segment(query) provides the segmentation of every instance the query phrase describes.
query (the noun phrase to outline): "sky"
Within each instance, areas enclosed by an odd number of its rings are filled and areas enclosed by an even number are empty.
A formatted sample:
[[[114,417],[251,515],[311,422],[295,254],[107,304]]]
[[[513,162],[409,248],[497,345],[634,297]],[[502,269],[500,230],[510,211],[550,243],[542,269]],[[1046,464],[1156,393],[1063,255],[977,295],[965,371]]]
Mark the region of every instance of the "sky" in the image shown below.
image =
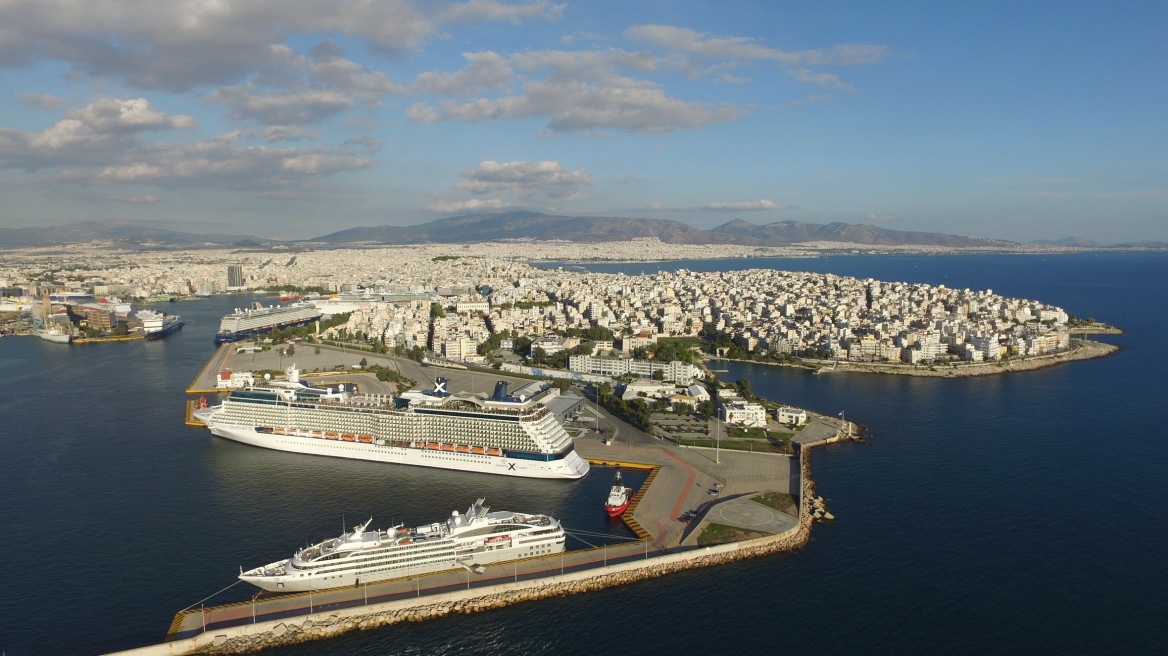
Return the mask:
[[[575,216],[661,217],[708,229],[729,221],[843,223],[1024,241],[1075,236],[1107,243],[1168,238],[1168,3],[1161,0],[1123,2],[884,2],[471,0],[450,2],[385,0],[0,0],[0,228],[35,227],[93,220],[282,239],[310,238],[357,226],[412,225],[450,216],[526,209]]]

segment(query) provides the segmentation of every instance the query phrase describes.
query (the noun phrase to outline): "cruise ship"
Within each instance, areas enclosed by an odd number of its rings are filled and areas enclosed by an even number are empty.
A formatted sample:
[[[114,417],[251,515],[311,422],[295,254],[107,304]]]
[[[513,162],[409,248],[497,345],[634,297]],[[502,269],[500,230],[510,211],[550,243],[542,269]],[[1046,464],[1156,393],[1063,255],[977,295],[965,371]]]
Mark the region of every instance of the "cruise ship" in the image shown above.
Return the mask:
[[[482,394],[449,394],[445,389],[446,380],[439,378],[431,391],[412,391],[399,395],[359,395],[346,390],[312,386],[300,380],[295,365],[287,370],[288,381],[266,381],[231,391],[221,404],[196,410],[193,416],[207,425],[212,434],[246,444],[283,451],[532,478],[576,479],[586,475],[590,465],[576,453],[570,437],[544,402],[560,393],[548,385],[531,396],[507,394],[507,383],[500,381],[489,398]]]
[[[305,591],[356,585],[394,578],[455,569],[479,571],[482,565],[564,552],[566,539],[564,529],[556,519],[543,514],[524,514],[507,511],[491,512],[480,497],[464,514],[455,510],[445,521],[409,528],[399,525],[383,530],[369,530],[371,518],[344,535],[297,550],[290,558],[242,572],[238,578],[270,591]]]
[[[136,313],[137,318],[143,322],[143,330],[147,339],[160,339],[182,328],[184,324],[179,315],[161,313],[144,308]]]
[[[286,306],[256,307],[252,309],[237,309],[232,313],[224,316],[214,340],[216,344],[239,341],[255,335],[267,333],[273,329],[307,324],[320,319],[322,312],[309,303],[296,303]]]

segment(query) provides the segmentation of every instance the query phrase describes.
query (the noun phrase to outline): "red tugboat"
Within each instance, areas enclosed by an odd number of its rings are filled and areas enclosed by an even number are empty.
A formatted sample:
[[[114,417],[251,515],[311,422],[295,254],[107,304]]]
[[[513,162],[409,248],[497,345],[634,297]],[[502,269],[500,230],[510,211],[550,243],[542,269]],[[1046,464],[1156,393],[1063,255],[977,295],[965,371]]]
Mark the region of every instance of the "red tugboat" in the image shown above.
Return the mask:
[[[617,517],[624,513],[628,507],[634,495],[634,490],[623,485],[620,470],[618,466],[615,479],[605,506],[607,512],[610,517]]]

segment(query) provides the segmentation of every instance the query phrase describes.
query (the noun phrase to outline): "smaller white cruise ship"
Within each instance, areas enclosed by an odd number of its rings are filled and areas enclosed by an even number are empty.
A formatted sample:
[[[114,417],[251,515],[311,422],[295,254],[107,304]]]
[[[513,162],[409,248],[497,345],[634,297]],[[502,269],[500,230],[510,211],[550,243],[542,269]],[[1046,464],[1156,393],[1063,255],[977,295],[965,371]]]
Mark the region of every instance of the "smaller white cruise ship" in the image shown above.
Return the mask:
[[[445,521],[409,528],[399,525],[383,530],[368,530],[371,518],[348,533],[298,550],[290,558],[242,572],[238,578],[270,591],[305,591],[357,585],[401,577],[455,569],[478,570],[482,565],[564,552],[566,539],[564,529],[556,519],[543,514],[525,514],[506,511],[491,512],[481,497],[463,514],[455,510]]]
[[[137,311],[136,317],[142,321],[144,334],[147,338],[152,340],[164,337],[182,328],[185,324],[178,315],[163,313],[147,309]]]

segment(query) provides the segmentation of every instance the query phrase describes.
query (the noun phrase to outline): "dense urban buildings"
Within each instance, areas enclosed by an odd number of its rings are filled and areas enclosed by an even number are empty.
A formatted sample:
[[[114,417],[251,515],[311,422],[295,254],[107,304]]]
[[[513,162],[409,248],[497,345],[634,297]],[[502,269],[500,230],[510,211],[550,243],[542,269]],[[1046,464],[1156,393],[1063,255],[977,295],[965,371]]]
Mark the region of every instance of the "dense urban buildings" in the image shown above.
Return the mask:
[[[591,273],[581,269],[539,269],[521,260],[533,250],[531,243],[510,244],[442,245],[337,250],[248,252],[213,250],[133,252],[102,245],[10,251],[0,267],[0,286],[6,297],[0,309],[18,310],[42,293],[68,291],[125,299],[220,293],[239,286],[250,291],[286,288],[322,290],[316,302],[327,315],[351,312],[347,324],[333,329],[395,347],[425,348],[454,361],[476,360],[481,345],[496,337],[500,348],[530,343],[525,353],[549,357],[568,351],[566,366],[576,371],[663,378],[685,385],[696,377],[685,362],[650,362],[661,337],[715,335],[742,352],[894,363],[977,362],[1055,352],[1070,345],[1067,312],[1039,301],[1004,297],[987,290],[956,289],[919,283],[866,280],[826,274],[757,270],[713,272],[676,271],[633,275]],[[556,243],[538,245],[542,257],[582,257],[645,252],[644,242],[596,245]],[[704,257],[742,256],[744,247],[701,246]],[[658,257],[694,255],[694,246],[659,244]],[[589,353],[580,352],[581,343],[591,344]]]

